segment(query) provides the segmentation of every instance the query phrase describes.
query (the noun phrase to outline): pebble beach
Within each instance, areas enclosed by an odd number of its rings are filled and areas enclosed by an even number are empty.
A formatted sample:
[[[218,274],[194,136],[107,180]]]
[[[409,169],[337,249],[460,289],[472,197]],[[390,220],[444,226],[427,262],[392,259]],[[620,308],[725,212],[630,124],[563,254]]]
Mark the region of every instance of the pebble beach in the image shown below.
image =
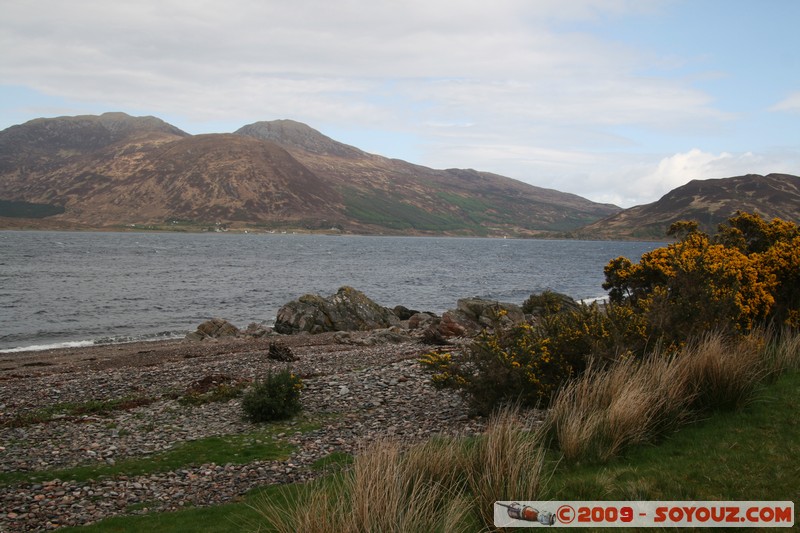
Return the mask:
[[[188,506],[207,506],[238,500],[245,492],[260,486],[309,480],[323,473],[310,465],[334,452],[355,454],[376,440],[390,438],[409,445],[437,435],[465,435],[481,433],[485,420],[471,417],[461,397],[452,391],[434,389],[416,359],[432,348],[415,341],[374,344],[367,342],[367,333],[349,333],[345,337],[329,334],[225,339],[197,342],[178,341],[140,343],[0,354],[0,473],[54,471],[85,465],[113,465],[127,459],[152,457],[191,441],[214,436],[246,436],[266,427],[243,420],[240,398],[188,406],[179,402],[180,395],[210,377],[244,384],[286,366],[303,378],[302,413],[271,437],[292,451],[280,460],[255,460],[242,464],[192,464],[175,470],[141,475],[117,475],[79,482],[58,478],[6,483],[0,489],[0,531],[49,531],[63,526],[88,524],[115,515],[173,511]],[[55,415],[43,422],[19,422],[32,413],[40,413],[55,405],[132,398],[130,405],[103,414]],[[277,340],[291,349],[297,360],[289,364],[267,358],[269,344]]]

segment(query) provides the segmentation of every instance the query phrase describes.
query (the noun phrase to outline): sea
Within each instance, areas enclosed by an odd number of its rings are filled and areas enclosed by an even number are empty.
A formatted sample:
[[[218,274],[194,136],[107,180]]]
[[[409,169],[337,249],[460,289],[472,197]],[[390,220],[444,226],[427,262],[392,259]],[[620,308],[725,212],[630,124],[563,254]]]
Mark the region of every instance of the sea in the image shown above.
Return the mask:
[[[326,296],[349,284],[383,306],[400,306],[439,314],[455,307],[459,298],[474,296],[520,304],[533,293],[552,289],[582,301],[605,298],[603,269],[609,260],[623,255],[636,262],[642,254],[664,244],[657,242],[640,242],[429,237],[345,236],[296,234],[275,234],[0,231],[0,352],[180,338],[209,318],[222,317],[243,328],[252,323],[272,325],[280,306],[309,292]]]

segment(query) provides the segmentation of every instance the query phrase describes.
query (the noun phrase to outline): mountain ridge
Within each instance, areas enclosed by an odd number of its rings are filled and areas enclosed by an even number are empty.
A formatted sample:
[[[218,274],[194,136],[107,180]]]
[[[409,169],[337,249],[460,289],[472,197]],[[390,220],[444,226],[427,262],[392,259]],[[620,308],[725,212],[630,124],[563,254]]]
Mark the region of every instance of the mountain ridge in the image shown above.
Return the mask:
[[[629,208],[590,224],[576,232],[577,236],[588,238],[604,238],[663,239],[671,223],[681,220],[693,220],[698,222],[700,229],[708,233],[716,232],[718,225],[739,211],[757,213],[769,220],[775,217],[800,224],[800,177],[782,173],[772,173],[766,175],[750,174],[725,178],[695,179],[670,191],[655,202]]]
[[[332,229],[356,233],[536,236],[571,230],[619,210],[616,206],[595,203],[579,196],[537,187],[491,173],[458,169],[438,170],[372,154],[331,139],[307,125],[292,120],[262,121],[249,124],[232,133],[191,135],[154,117],[131,117],[122,113],[108,113],[98,116],[59,117],[55,119],[38,119],[0,131],[0,200],[58,207],[64,212],[47,217],[48,224],[83,225],[94,229],[146,225],[162,227],[180,223],[190,227],[216,225],[270,229],[291,227],[312,230]]]

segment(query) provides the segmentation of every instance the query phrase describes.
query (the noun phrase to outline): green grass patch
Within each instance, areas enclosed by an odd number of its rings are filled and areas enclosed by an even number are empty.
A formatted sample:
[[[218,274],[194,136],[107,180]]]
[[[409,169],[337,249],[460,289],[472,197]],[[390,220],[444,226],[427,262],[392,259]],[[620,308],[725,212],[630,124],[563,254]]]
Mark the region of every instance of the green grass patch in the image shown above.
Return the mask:
[[[352,464],[355,458],[350,454],[343,452],[334,452],[315,461],[310,467],[314,470],[319,470],[332,472],[341,470],[344,467]]]
[[[170,471],[189,466],[213,463],[218,464],[243,464],[258,460],[276,460],[288,458],[293,448],[281,438],[275,437],[281,433],[313,431],[318,425],[307,422],[293,426],[285,423],[272,425],[249,433],[232,435],[216,436],[180,443],[173,448],[150,456],[121,459],[112,465],[105,463],[73,467],[68,469],[22,472],[12,472],[0,473],[0,486],[23,482],[38,482],[58,479],[78,482],[121,475],[134,476]]]
[[[265,523],[255,507],[267,500],[286,502],[288,506],[301,499],[314,487],[321,483],[329,486],[336,483],[336,476],[331,476],[323,480],[304,484],[275,485],[256,489],[249,492],[236,502],[210,507],[195,507],[171,512],[113,517],[87,526],[61,529],[65,533],[108,533],[194,533],[201,529],[204,533],[217,533],[251,531],[267,533],[276,531]]]
[[[153,403],[156,399],[147,397],[125,397],[116,399],[104,400],[91,400],[84,402],[66,402],[54,404],[31,412],[21,414],[10,420],[7,425],[11,427],[22,427],[34,424],[49,422],[56,418],[71,417],[77,417],[87,415],[95,415],[102,416],[116,411],[131,409]]]
[[[178,398],[178,403],[182,405],[193,406],[201,405],[209,403],[226,402],[242,396],[245,390],[250,384],[242,382],[240,383],[223,383],[214,387],[206,392],[190,392]]]

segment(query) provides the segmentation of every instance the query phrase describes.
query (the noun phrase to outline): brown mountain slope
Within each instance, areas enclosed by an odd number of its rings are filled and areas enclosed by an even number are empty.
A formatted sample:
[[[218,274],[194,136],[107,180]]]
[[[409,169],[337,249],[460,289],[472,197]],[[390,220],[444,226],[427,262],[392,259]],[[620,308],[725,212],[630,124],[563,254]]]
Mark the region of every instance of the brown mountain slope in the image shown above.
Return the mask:
[[[614,206],[594,203],[574,195],[534,187],[505,177],[473,171],[432,169],[366,153],[333,140],[303,124],[291,121],[260,122],[244,127],[235,134],[215,134],[191,136],[153,117],[135,118],[118,112],[95,117],[64,117],[56,119],[38,119],[0,132],[0,227],[4,217],[46,216],[47,226],[81,224],[96,228],[135,224],[168,225],[178,221],[196,226],[223,223],[236,226],[327,228],[333,226],[359,233],[515,234],[522,235],[569,230],[619,210]]]
[[[388,230],[403,231],[416,230],[446,232],[533,234],[574,229],[588,222],[618,211],[617,206],[595,203],[579,196],[534,186],[491,173],[457,169],[437,170],[399,160],[370,154],[333,140],[306,125],[288,120],[254,123],[239,129],[236,133],[278,143],[309,169],[330,183],[341,193],[347,218],[357,225],[382,227]]]
[[[737,211],[756,212],[768,220],[776,217],[795,222],[800,222],[800,177],[786,174],[770,174],[766,176],[751,174],[743,176],[716,179],[694,180],[668,193],[656,202],[631,208],[586,226],[577,233],[581,236],[599,238],[665,238],[665,232],[672,223],[679,220],[694,220],[698,222],[702,230],[711,233],[715,232],[719,224],[726,220]]]

